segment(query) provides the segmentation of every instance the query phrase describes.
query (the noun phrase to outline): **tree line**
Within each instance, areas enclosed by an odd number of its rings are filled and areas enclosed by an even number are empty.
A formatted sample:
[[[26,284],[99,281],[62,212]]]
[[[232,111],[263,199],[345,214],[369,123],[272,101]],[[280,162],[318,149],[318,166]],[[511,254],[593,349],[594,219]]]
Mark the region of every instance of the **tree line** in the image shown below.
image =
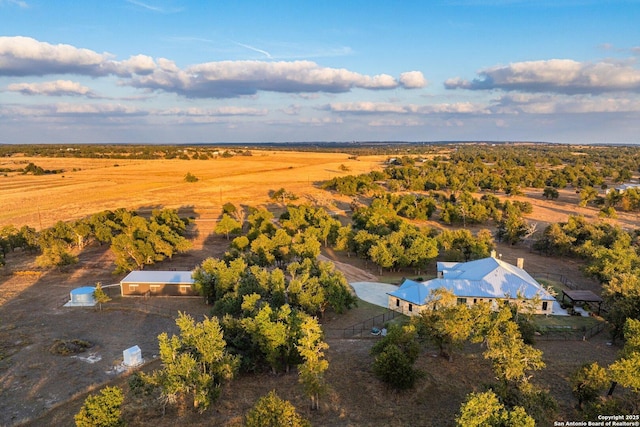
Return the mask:
[[[62,269],[78,262],[77,254],[90,244],[108,244],[115,256],[116,272],[126,272],[170,258],[175,254],[190,249],[190,243],[184,236],[189,219],[180,218],[176,210],[168,209],[153,210],[149,218],[142,217],[134,211],[121,208],[114,211],[106,210],[78,220],[66,222],[60,221],[51,227],[38,231],[31,227],[25,226],[18,229],[11,225],[0,228],[0,262],[4,263],[7,254],[18,249],[39,254],[36,259],[36,264],[44,268],[55,268]]]
[[[546,198],[558,198],[557,190],[570,187],[580,194],[581,204],[591,203],[633,211],[639,210],[636,191],[617,195],[598,196],[598,190],[608,189],[608,183],[622,183],[630,180],[640,169],[640,150],[636,147],[564,147],[532,146],[494,147],[469,145],[462,146],[443,154],[426,157],[406,156],[395,158],[381,171],[374,171],[356,176],[336,177],[322,184],[323,188],[350,196],[361,195],[369,196],[389,192],[423,192],[446,191],[455,196],[462,192],[473,193],[484,191],[491,193],[502,192],[507,195],[521,195],[524,188],[538,188]]]

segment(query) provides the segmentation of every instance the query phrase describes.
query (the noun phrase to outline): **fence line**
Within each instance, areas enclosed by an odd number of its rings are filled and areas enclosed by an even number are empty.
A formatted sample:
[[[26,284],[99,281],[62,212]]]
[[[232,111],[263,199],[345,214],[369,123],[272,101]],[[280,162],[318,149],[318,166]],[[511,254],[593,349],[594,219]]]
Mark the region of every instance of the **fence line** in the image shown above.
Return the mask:
[[[561,283],[565,286],[572,290],[576,290],[580,288],[577,284],[574,283],[568,278],[562,274],[546,272],[531,272],[530,275],[535,278],[540,278],[549,279],[557,281]]]
[[[373,317],[364,321],[355,324],[342,330],[342,338],[367,338],[372,337],[371,332],[372,328],[377,327],[381,329],[387,321],[394,319],[397,316],[402,314],[392,310],[388,310],[382,314]],[[336,331],[341,331],[339,330],[333,330]]]
[[[589,339],[603,331],[606,326],[606,322],[601,322],[589,328],[577,330],[575,329],[571,329],[548,331],[539,336],[536,336],[536,340],[547,341],[563,340],[568,341],[584,341]]]

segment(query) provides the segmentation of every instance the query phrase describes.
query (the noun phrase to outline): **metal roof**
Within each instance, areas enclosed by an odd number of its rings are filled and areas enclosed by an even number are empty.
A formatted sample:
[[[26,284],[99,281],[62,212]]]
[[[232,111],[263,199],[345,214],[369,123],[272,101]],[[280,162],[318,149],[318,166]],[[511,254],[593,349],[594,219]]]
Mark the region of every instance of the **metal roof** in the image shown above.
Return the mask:
[[[543,300],[555,301],[554,297],[524,270],[500,260],[491,257],[464,263],[437,262],[438,272],[443,272],[443,278],[432,279],[423,283],[405,280],[398,290],[388,294],[412,303],[423,305],[430,292],[443,287],[449,289],[456,297],[499,298],[515,298],[521,296],[527,299],[538,297]]]
[[[193,284],[194,282],[191,271],[147,271],[142,270],[138,271],[133,271],[127,275],[124,279],[121,280],[121,283],[148,283],[171,284]]]

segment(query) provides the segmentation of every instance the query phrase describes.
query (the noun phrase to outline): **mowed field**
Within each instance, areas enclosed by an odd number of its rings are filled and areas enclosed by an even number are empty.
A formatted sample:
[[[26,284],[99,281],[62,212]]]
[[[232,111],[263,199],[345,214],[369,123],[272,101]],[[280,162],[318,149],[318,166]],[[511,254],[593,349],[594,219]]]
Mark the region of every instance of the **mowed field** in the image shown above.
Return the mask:
[[[283,188],[301,198],[317,201],[324,205],[331,205],[327,192],[318,188],[318,183],[339,176],[363,173],[383,168],[386,156],[365,156],[349,160],[349,154],[252,150],[253,155],[203,160],[142,160],[21,157],[0,158],[0,168],[24,168],[29,162],[48,170],[64,169],[63,173],[37,176],[10,173],[0,178],[0,227],[11,224],[17,227],[28,225],[37,229],[45,228],[59,221],[73,220],[107,209],[125,208],[130,209],[174,208],[197,217],[218,216],[223,203],[230,202],[239,205],[259,206],[274,202],[269,198],[269,191]],[[190,184],[183,179],[188,172],[194,175],[200,180]]]

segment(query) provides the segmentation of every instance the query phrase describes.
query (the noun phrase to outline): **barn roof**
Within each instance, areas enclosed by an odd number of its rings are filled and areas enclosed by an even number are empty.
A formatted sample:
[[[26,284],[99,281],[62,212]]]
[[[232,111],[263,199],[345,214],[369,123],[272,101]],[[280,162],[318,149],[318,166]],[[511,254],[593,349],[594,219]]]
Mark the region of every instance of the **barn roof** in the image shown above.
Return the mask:
[[[447,262],[437,262],[437,271],[442,273],[442,278],[433,279],[422,283],[405,280],[398,290],[388,294],[416,304],[423,305],[430,292],[436,289],[445,288],[449,290],[457,297],[498,298],[514,298],[521,296],[527,299],[538,297],[544,300],[555,300],[551,294],[546,290],[524,270],[492,257],[473,261],[457,263]]]
[[[147,271],[142,270],[138,271],[133,271],[127,275],[124,279],[121,280],[121,283],[147,283],[170,284],[193,284],[194,282],[191,271]]]

